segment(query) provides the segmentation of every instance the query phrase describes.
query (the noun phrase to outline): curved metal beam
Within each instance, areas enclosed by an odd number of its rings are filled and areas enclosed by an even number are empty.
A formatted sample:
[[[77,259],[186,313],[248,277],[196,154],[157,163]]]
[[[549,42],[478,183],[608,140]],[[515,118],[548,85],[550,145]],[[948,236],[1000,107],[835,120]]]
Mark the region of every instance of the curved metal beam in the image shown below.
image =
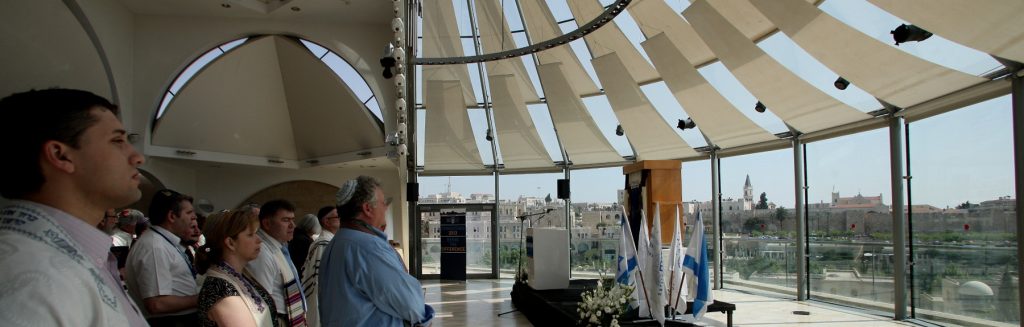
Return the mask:
[[[596,30],[605,24],[610,22],[628,6],[631,0],[618,0],[612,4],[600,15],[594,18],[593,20],[571,32],[543,42],[516,49],[493,53],[471,56],[439,58],[416,58],[412,61],[414,65],[444,65],[477,63],[512,58],[524,55],[538,52],[560,46],[580,38]]]

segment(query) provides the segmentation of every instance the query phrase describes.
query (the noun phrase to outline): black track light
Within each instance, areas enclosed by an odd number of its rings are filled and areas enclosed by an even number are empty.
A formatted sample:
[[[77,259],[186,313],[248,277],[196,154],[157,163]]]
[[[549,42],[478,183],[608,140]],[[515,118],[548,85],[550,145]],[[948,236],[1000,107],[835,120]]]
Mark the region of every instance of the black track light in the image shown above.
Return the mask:
[[[493,136],[492,131],[491,129],[487,129],[485,137],[486,140],[490,142],[491,141],[493,141]]]
[[[762,113],[766,111],[766,107],[762,102],[758,101],[755,105],[755,108],[754,108],[757,112]]]
[[[622,136],[624,135],[624,131],[621,125],[617,125],[615,132],[616,135],[618,136]]]
[[[696,126],[694,122],[693,122],[691,118],[686,118],[685,120],[683,119],[678,120],[678,123],[676,127],[681,130],[691,129],[695,127]]]
[[[916,41],[922,41],[927,39],[933,35],[933,34],[914,25],[902,24],[896,28],[897,29],[890,31],[897,46],[901,43]]]
[[[850,83],[842,77],[840,76],[834,83],[835,87],[840,90],[846,90]]]

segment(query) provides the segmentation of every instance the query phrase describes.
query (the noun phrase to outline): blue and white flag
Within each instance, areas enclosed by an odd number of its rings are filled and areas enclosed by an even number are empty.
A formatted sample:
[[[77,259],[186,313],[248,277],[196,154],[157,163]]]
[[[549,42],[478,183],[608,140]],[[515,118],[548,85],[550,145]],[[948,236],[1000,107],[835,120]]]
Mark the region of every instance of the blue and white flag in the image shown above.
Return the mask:
[[[692,312],[695,319],[700,319],[707,310],[707,306],[713,302],[712,286],[709,271],[709,262],[707,256],[707,244],[704,231],[704,224],[699,210],[692,227],[692,233],[684,260],[683,269],[687,274],[686,278],[691,279],[695,279],[695,287],[690,293],[690,298],[693,302]]]
[[[651,311],[653,318],[663,327],[665,323],[665,311],[666,299],[664,280],[664,267],[662,258],[661,239],[660,204],[656,203],[654,212],[649,244],[650,248],[647,252],[648,256],[647,264],[649,265],[650,277],[647,282],[648,293]]]
[[[637,254],[631,231],[631,227],[624,212],[623,211],[621,223],[621,233],[620,244],[617,262],[618,266],[616,277],[616,281],[620,284],[628,285],[634,287],[633,292],[630,296],[628,303],[630,309],[637,309],[639,305],[638,295],[640,294],[637,285],[635,276],[638,266]]]
[[[685,312],[687,304],[686,299],[688,293],[686,288],[683,283],[684,279],[683,264],[685,254],[685,250],[682,245],[682,238],[680,214],[678,204],[675,211],[675,219],[673,235],[670,245],[670,254],[669,259],[666,263],[669,268],[669,277],[666,282],[668,285],[668,291],[667,304],[672,308],[672,312]]]

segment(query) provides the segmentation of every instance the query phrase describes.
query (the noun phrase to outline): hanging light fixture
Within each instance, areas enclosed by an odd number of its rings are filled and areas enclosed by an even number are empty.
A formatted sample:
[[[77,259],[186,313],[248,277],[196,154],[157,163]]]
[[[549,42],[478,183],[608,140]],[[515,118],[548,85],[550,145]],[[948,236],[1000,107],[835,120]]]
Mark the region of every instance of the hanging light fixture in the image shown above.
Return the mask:
[[[842,90],[846,90],[850,83],[847,80],[840,76],[834,83],[834,85],[837,89]]]
[[[624,135],[624,131],[621,125],[617,125],[615,132],[616,135],[618,136],[622,136]]]
[[[755,107],[754,107],[757,112],[762,113],[766,111],[766,107],[762,102],[758,101],[755,105]]]
[[[896,45],[899,46],[899,44],[914,41],[922,41],[927,39],[934,34],[914,25],[902,24],[890,32],[893,36]]]
[[[683,119],[678,120],[677,128],[681,130],[691,129],[695,127],[696,126],[692,119],[690,118],[686,118],[685,120]]]

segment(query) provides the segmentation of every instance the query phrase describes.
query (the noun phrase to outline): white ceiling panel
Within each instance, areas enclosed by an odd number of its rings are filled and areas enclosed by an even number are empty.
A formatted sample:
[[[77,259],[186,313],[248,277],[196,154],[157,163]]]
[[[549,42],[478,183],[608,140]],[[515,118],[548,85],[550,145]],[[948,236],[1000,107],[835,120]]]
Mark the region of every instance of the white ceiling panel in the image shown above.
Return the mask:
[[[476,0],[476,11],[479,28],[479,35],[484,53],[495,53],[517,48],[509,29],[502,11],[496,0]],[[522,58],[512,58],[508,59],[486,62],[487,75],[510,75],[516,84],[515,88],[521,93],[520,97],[526,101],[533,103],[538,102],[539,98],[526,70]]]
[[[636,48],[625,36],[616,24],[610,22],[597,29],[584,37],[593,59],[611,53],[616,53],[627,66],[630,76],[639,83],[647,83],[657,80],[659,76],[652,66],[639,52]],[[597,0],[567,0],[578,25],[582,26],[600,15],[605,10]]]
[[[437,1],[422,7],[423,20],[422,57],[429,58],[460,57],[465,55],[455,15],[455,11],[451,1]],[[422,78],[425,85],[429,81],[461,81],[464,106],[476,106],[477,102],[469,76],[468,65],[428,65],[423,67]],[[422,96],[424,103],[430,101],[429,97],[434,96],[429,92],[424,92]]]
[[[535,53],[537,65],[541,65],[553,63],[562,63],[561,69],[577,94],[597,94],[600,90],[584,69],[578,58],[567,44]],[[545,2],[540,0],[519,0],[522,15],[531,43],[535,44],[561,36],[562,33]]]

